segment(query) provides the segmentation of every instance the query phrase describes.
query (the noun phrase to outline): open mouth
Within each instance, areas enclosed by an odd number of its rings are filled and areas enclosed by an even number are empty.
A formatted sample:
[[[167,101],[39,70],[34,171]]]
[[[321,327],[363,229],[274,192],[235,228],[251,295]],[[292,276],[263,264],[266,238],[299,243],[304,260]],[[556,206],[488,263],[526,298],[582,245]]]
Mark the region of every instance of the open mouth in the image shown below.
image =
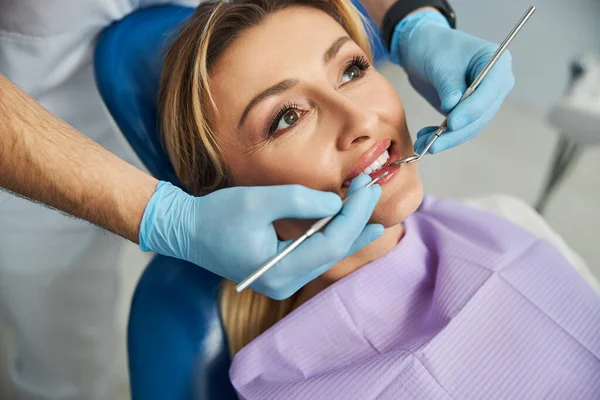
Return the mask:
[[[380,170],[386,165],[387,161],[390,157],[388,149],[386,149],[376,160],[362,171],[362,173],[369,175],[376,172]]]
[[[393,176],[400,169],[400,165],[391,167],[388,165],[400,158],[397,153],[395,143],[389,139],[386,143],[386,147],[377,155],[375,155],[375,159],[369,164],[361,170],[355,170],[346,181],[343,182],[342,186],[343,190],[349,188],[351,181],[357,176],[362,173],[369,175],[372,180],[382,175],[387,171],[388,175],[383,178],[377,183],[381,185],[389,181]]]

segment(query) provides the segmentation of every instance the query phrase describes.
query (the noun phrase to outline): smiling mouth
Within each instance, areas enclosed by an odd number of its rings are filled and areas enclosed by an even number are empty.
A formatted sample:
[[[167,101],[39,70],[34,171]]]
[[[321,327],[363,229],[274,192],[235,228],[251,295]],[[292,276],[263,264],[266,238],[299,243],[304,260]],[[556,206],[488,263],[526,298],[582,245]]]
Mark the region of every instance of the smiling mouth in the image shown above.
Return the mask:
[[[395,149],[394,142],[391,142],[390,145],[379,157],[363,170],[360,172],[369,175],[372,180],[383,174],[387,171],[393,174],[398,170],[400,166],[396,166],[390,167],[389,164],[399,159],[399,157]],[[342,189],[348,189],[350,185],[352,180],[348,179],[342,183]],[[387,176],[385,181],[388,181]]]

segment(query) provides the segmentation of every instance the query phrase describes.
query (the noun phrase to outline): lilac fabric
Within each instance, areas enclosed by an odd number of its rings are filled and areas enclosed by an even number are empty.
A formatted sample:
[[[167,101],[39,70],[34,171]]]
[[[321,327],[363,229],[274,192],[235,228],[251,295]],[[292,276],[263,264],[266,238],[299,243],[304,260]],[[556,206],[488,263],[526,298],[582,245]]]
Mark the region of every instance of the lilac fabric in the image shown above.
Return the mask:
[[[420,209],[407,220],[405,236],[390,253],[337,282],[300,307],[239,352],[233,362],[230,372],[232,382],[241,399],[311,399],[600,399],[600,300],[589,286],[553,247],[503,219],[450,201],[426,199]]]

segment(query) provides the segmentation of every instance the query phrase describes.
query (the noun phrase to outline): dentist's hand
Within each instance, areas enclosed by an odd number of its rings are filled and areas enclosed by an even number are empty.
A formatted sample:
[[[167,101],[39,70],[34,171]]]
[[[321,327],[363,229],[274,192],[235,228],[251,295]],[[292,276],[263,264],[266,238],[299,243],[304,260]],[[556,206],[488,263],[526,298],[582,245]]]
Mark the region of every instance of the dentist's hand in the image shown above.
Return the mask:
[[[313,235],[251,286],[255,290],[275,299],[287,298],[308,282],[317,277],[343,258],[361,249],[383,233],[383,226],[376,224],[367,224],[381,193],[380,185],[364,188],[371,179],[365,175],[360,175],[352,183],[348,193],[353,193],[343,207],[340,197],[332,193],[322,192],[295,185],[263,187],[236,187],[223,189],[202,197],[194,197],[166,182],[160,182],[145,211],[140,228],[140,248],[145,251],[152,251],[192,262],[234,282],[240,282],[288,244],[278,239],[272,222],[283,218],[316,219],[336,214],[341,209],[340,214],[330,222],[324,230]]]
[[[441,135],[428,152],[435,153],[461,144],[474,137],[491,121],[514,84],[511,57],[508,51],[503,55],[478,88],[470,97],[457,106],[459,100],[466,89],[488,62],[498,46],[460,31],[451,29],[446,19],[435,10],[422,10],[407,16],[396,27],[391,42],[391,58],[405,69],[414,88],[418,91],[436,108],[448,117],[448,131]],[[421,152],[436,130],[429,127],[419,131],[415,145],[415,151]]]

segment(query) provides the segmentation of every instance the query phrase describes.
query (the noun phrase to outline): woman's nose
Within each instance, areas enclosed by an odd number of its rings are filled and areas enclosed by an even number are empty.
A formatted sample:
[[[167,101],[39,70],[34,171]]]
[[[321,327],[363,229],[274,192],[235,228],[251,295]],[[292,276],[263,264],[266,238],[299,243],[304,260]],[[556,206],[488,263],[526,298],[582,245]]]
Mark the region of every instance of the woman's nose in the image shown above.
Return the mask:
[[[334,107],[334,111],[336,114],[338,129],[335,129],[337,136],[337,145],[340,150],[348,150],[354,145],[358,144],[373,138],[378,126],[379,118],[376,112],[370,109],[367,104],[363,104],[345,96],[339,96]]]

